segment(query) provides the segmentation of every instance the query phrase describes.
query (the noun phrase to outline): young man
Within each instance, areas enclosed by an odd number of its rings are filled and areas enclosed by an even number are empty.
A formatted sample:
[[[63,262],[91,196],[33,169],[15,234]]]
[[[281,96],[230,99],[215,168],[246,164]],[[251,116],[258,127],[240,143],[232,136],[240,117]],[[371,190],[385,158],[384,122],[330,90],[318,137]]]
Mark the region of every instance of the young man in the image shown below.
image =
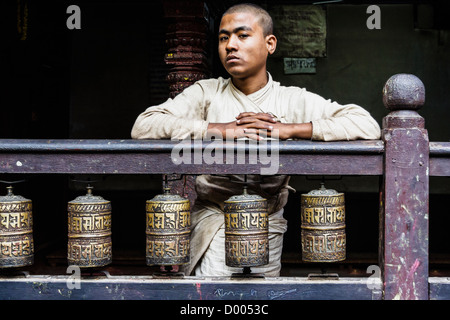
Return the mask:
[[[132,131],[132,137],[136,139],[201,139],[211,135],[227,138],[242,138],[259,139],[273,135],[281,139],[308,139],[328,141],[335,140],[380,139],[380,127],[367,111],[354,104],[341,105],[297,87],[284,87],[274,81],[266,69],[267,56],[275,51],[277,40],[273,33],[272,19],[266,11],[256,5],[243,4],[231,7],[223,14],[219,30],[219,57],[231,78],[202,80],[185,89],[182,93],[160,105],[148,108],[137,119]],[[235,176],[231,179],[217,176],[202,175],[196,178],[197,199],[192,210],[191,263],[185,269],[186,274],[194,274],[200,276],[222,276],[243,270],[225,266],[223,202],[233,195],[242,194],[242,184],[234,183],[235,178],[242,180],[242,176]],[[252,268],[252,272],[261,272],[268,276],[278,276],[280,272],[283,235],[288,225],[283,216],[283,208],[287,202],[289,176],[248,176],[249,193],[258,194],[268,200],[269,222],[269,265]]]

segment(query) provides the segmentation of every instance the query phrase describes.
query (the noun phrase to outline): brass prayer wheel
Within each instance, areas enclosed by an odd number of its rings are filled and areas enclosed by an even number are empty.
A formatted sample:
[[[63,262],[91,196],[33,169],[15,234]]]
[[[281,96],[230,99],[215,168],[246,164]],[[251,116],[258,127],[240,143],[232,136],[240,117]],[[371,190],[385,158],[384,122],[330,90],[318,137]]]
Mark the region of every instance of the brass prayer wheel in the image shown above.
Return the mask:
[[[163,194],[157,195],[146,203],[146,262],[148,266],[157,265],[163,266],[176,265],[181,265],[189,263],[190,259],[190,228],[191,224],[190,215],[190,201],[187,199],[176,194],[170,194],[170,188],[165,187]]]
[[[5,196],[0,196],[0,268],[21,267],[34,264],[34,251],[33,232],[32,201],[21,196],[13,194],[13,188],[10,186]]]
[[[100,196],[93,195],[91,186],[88,186],[86,195],[78,197],[68,203],[68,253],[67,257],[69,265],[75,265],[81,267],[101,267],[110,264],[112,260],[111,219],[111,202],[104,199]]]
[[[247,193],[247,189],[244,185],[244,190],[242,195],[233,196],[224,202],[225,226],[225,243],[226,265],[232,267],[254,267],[268,264],[269,260],[268,220],[267,200],[257,195],[251,195]]]
[[[309,193],[301,195],[301,230],[302,260],[306,262],[335,262],[345,260],[346,256],[345,210],[345,205],[344,194],[332,189],[325,189],[323,182],[320,189],[310,191]]]

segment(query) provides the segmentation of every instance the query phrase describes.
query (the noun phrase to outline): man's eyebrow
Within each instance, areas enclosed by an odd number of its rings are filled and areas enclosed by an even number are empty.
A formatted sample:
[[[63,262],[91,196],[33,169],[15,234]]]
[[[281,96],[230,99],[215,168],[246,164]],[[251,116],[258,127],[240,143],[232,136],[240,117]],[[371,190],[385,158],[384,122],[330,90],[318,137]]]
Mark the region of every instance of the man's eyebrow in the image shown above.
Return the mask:
[[[251,27],[247,26],[241,26],[236,28],[231,32],[225,29],[221,29],[219,32],[219,34],[223,34],[230,35],[232,33],[238,33],[240,31],[253,31],[253,29]]]

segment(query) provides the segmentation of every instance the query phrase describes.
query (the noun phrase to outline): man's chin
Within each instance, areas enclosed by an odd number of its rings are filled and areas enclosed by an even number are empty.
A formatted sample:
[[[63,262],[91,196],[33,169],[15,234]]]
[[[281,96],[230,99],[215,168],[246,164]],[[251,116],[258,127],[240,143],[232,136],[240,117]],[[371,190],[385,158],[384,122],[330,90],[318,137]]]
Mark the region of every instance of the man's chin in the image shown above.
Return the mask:
[[[233,79],[243,79],[247,77],[247,75],[246,71],[240,70],[238,70],[235,68],[231,69],[228,69],[227,71]]]

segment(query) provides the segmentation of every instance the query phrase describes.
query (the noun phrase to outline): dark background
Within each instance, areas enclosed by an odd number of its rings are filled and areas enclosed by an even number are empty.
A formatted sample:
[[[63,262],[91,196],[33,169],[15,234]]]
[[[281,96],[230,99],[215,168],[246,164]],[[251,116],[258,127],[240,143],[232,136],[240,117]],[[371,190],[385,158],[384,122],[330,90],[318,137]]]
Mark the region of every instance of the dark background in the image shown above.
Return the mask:
[[[163,59],[167,49],[165,42],[167,23],[163,13],[162,1],[33,1],[2,1],[0,8],[2,43],[0,53],[2,87],[0,99],[0,138],[24,139],[130,139],[130,131],[136,117],[148,107],[166,101],[170,92],[165,78],[169,70]],[[448,141],[450,136],[448,91],[450,63],[450,26],[444,6],[445,1],[374,1],[369,4],[353,1],[322,4],[327,13],[327,57],[317,59],[317,73],[310,75],[285,75],[281,58],[269,58],[268,67],[274,79],[282,84],[299,86],[341,103],[356,103],[367,109],[380,124],[387,112],[382,103],[382,88],[389,77],[398,73],[413,73],[422,80],[426,89],[426,104],[419,112],[425,119],[431,141]],[[127,265],[117,272],[130,272],[131,268],[144,265],[145,233],[145,201],[160,191],[160,176],[108,176],[86,177],[29,175],[25,182],[17,185],[15,192],[33,200],[35,223],[35,238],[39,266],[65,267],[65,252],[67,232],[67,202],[84,193],[84,184],[72,180],[89,179],[96,180],[94,192],[113,202],[113,239],[115,266]],[[326,186],[346,193],[348,264],[336,264],[341,272],[359,272],[358,268],[377,263],[378,235],[379,177],[334,177],[326,182]],[[447,178],[430,178],[430,244],[431,258],[446,265],[448,260],[440,258],[449,251],[445,241],[449,211],[445,202],[449,190]],[[296,275],[301,266],[300,255],[299,199],[301,194],[319,186],[318,181],[305,177],[293,177],[292,186],[298,191],[291,194],[285,216],[290,221],[285,240],[284,274]],[[216,26],[224,9],[237,1],[209,2],[211,33],[207,48],[212,76],[224,75],[216,54]],[[367,6],[375,3],[381,8],[381,30],[369,30],[366,26]],[[66,26],[67,6],[77,4],[81,10],[81,30],[69,30]],[[314,1],[254,1],[264,6],[276,4],[310,4]],[[25,21],[23,10],[25,3],[28,10]],[[18,178],[0,176],[2,180]]]

